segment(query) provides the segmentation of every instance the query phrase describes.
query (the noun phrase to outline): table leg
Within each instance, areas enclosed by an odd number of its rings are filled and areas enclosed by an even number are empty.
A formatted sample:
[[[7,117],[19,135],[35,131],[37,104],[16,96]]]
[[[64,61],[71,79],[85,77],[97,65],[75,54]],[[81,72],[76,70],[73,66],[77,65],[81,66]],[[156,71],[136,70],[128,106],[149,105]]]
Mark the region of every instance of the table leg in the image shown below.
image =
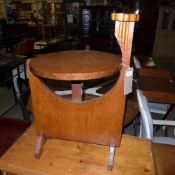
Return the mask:
[[[72,100],[77,101],[81,101],[82,99],[82,84],[80,83],[72,83],[71,87],[72,85]]]
[[[39,159],[43,151],[43,148],[47,138],[43,135],[45,134],[41,134],[37,136],[35,148],[34,153],[35,158],[38,159]]]

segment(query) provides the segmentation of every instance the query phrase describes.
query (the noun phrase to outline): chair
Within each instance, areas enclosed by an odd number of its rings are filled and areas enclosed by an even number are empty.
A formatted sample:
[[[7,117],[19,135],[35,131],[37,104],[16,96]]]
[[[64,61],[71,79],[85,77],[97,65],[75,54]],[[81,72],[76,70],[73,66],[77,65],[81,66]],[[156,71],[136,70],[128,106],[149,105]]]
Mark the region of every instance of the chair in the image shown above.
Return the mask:
[[[171,109],[172,105],[168,104],[160,103],[149,102],[148,104],[151,112],[154,113],[165,115],[164,116],[165,119],[168,115]],[[139,60],[138,60],[136,56],[133,56],[133,59],[135,71],[135,75],[136,85],[138,80],[137,74],[137,70],[140,69],[141,69],[141,65]]]
[[[24,56],[25,56],[25,58],[31,57],[33,54],[34,39],[32,38],[25,38],[25,39],[17,43],[16,48],[15,55]],[[21,94],[18,82],[18,71],[16,67],[15,70],[14,68],[12,72],[13,74],[13,82],[15,91],[18,98]],[[24,80],[26,75],[27,79],[28,77],[28,73],[27,71],[25,76],[25,71],[26,67],[25,65],[21,65],[20,64],[19,69],[20,78]]]
[[[147,99],[143,94],[141,90],[137,89],[137,97],[139,108],[141,114],[141,118],[140,135],[139,133],[140,137],[142,137],[147,138],[153,141],[153,142],[165,144],[175,145],[175,139],[170,137],[155,137],[153,133],[153,127],[154,125],[165,126],[175,126],[175,121],[165,120],[154,120],[151,115],[150,110]]]
[[[27,109],[28,98],[30,94],[30,90],[28,86],[28,73],[27,69],[28,65],[26,64],[21,64],[23,65],[19,65],[19,67],[12,70],[13,78],[13,83],[16,96],[18,101],[21,108],[24,119],[28,121],[30,120],[29,118],[30,110]],[[18,43],[17,42],[15,55],[22,56],[26,59],[33,56],[33,52],[34,40],[33,38],[26,38]],[[19,80],[20,77],[20,82]],[[27,77],[27,81],[26,79]]]

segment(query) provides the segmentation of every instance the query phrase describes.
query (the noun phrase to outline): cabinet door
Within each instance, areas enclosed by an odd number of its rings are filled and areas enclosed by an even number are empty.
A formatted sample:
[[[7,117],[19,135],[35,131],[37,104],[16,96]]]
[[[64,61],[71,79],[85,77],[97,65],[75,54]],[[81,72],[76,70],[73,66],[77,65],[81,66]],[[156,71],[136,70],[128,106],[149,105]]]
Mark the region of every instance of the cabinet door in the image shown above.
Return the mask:
[[[160,9],[159,14],[158,24],[156,34],[155,40],[154,49],[153,55],[159,57],[175,57],[175,47],[174,49],[175,41],[175,9],[173,8],[162,8],[164,9]]]

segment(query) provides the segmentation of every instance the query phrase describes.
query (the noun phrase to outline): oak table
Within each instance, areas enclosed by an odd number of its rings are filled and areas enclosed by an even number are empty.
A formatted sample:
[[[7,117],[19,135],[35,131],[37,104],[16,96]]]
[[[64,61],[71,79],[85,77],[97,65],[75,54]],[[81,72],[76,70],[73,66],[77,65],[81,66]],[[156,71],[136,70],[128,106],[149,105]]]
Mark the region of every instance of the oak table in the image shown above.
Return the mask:
[[[36,136],[33,125],[31,126],[15,144],[4,154],[0,160],[0,169],[4,171],[16,174],[23,175],[81,175],[79,174],[88,175],[92,174],[95,175],[142,175],[140,174],[153,175],[154,173],[154,164],[152,158],[151,141],[146,139],[125,135],[123,135],[121,142],[121,146],[117,148],[117,153],[114,160],[115,162],[112,173],[106,169],[106,163],[108,155],[108,147],[99,145],[82,143],[78,142],[59,140],[61,139],[51,139],[46,142],[45,146],[45,150],[39,160],[35,159],[33,155],[33,149],[35,144]]]
[[[134,27],[135,22],[139,20],[139,14],[134,14],[112,13],[112,18],[115,22],[115,34],[120,46],[122,54],[122,60],[117,57],[116,55],[108,53],[95,51],[71,51],[55,53],[42,56],[31,61],[29,65],[29,79],[31,90],[32,102],[35,119],[35,124],[37,137],[35,151],[34,153],[36,158],[39,159],[42,152],[44,143],[47,138],[55,138],[86,143],[96,144],[109,146],[110,149],[109,154],[108,169],[112,170],[115,151],[115,147],[120,146],[126,97],[126,89],[124,92],[124,81],[126,76],[128,81],[132,79],[132,74],[129,68]],[[94,100],[82,101],[82,86],[81,81],[99,79],[108,77],[114,75],[117,80],[112,88],[103,96]],[[64,100],[56,95],[46,84],[46,79],[50,79],[68,81],[72,81],[72,101]],[[128,72],[131,74],[126,74]]]
[[[43,55],[35,59],[31,60],[30,65],[30,69],[32,73],[40,77],[50,79],[59,80],[72,81],[72,100],[77,100],[81,101],[82,95],[82,81],[89,80],[104,78],[112,75],[118,73],[121,62],[121,58],[120,58],[113,54],[103,52],[95,51],[66,51],[64,52],[60,52],[49,54]]]

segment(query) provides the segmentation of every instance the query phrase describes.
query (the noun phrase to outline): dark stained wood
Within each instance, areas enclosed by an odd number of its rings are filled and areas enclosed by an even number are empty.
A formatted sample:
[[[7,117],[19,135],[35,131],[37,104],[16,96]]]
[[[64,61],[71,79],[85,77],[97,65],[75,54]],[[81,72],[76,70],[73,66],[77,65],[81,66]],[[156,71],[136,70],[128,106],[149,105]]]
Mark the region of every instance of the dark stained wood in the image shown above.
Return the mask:
[[[146,76],[154,78],[164,78],[170,80],[171,78],[171,76],[169,72],[164,70],[150,69],[152,68],[148,69],[150,68],[140,68],[142,69],[138,69],[137,71],[140,77],[141,76]]]
[[[76,51],[68,51],[49,54],[43,55],[35,59],[31,60],[30,64],[30,68],[33,74],[45,78],[60,80],[87,80],[96,79],[109,76],[116,73],[119,69],[121,61],[116,55],[110,53],[95,51],[80,51],[74,50]]]
[[[170,78],[165,78],[155,77],[153,76],[154,74],[150,76],[146,76],[140,75],[139,71],[138,73],[139,79],[138,83],[139,87],[143,92],[146,97],[147,97],[149,101],[155,101],[164,103],[175,104],[175,84],[173,81],[172,83]]]
[[[127,98],[126,101],[125,113],[124,118],[124,127],[129,126],[127,125],[131,124],[131,121],[132,123],[137,116],[138,118],[139,110],[139,109],[137,101],[136,96],[132,94],[132,95]]]
[[[155,174],[162,175],[171,175],[175,174],[175,163],[174,159],[175,151],[175,147],[174,145],[160,144],[156,143],[152,143],[152,151],[155,163],[155,169],[157,173]]]

